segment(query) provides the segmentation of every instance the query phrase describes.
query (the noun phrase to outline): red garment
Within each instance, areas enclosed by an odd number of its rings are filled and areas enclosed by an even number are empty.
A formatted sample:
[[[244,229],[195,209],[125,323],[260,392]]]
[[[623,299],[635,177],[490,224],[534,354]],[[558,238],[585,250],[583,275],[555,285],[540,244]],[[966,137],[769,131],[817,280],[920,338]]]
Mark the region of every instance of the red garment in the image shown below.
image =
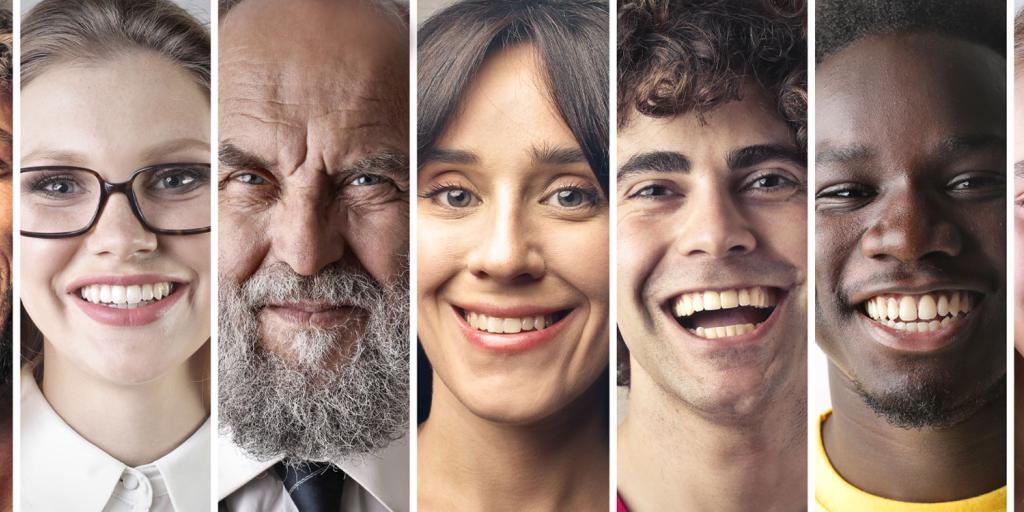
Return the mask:
[[[620,495],[617,492],[617,512],[629,512],[629,510],[626,506]]]

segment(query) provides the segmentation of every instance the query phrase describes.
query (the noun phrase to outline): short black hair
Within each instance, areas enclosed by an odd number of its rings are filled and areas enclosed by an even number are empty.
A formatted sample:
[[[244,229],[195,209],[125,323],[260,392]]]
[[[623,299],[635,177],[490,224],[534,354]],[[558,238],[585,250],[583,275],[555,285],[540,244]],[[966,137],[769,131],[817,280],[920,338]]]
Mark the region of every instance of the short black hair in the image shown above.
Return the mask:
[[[419,30],[418,69],[418,153],[424,155],[431,149],[456,112],[463,95],[482,64],[494,52],[521,44],[533,44],[541,57],[552,102],[572,132],[602,188],[608,191],[608,143],[609,139],[608,100],[608,4],[602,1],[588,0],[522,0],[495,2],[490,0],[467,0],[451,6],[428,19]]]
[[[816,11],[816,62],[820,63],[834,53],[862,38],[871,35],[905,33],[932,33],[969,41],[988,48],[1005,58],[1006,12],[1005,2],[1001,0],[969,0],[957,1],[935,0],[818,0]]]

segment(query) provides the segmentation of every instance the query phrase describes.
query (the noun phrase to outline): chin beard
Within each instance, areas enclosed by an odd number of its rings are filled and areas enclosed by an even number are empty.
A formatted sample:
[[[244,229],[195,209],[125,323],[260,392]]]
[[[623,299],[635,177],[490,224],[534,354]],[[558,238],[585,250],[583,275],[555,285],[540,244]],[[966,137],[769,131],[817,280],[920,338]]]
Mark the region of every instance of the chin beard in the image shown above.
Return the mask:
[[[8,388],[12,383],[13,376],[12,372],[13,356],[13,320],[12,295],[10,287],[8,287],[7,292],[3,298],[0,307],[0,321],[4,322],[0,330],[0,388]]]
[[[408,276],[405,270],[395,282],[383,287],[364,271],[329,267],[310,277],[299,276],[282,263],[260,271],[241,285],[221,276],[219,299],[219,413],[225,434],[250,455],[263,461],[282,455],[289,461],[329,461],[357,457],[378,451],[408,432],[409,345],[408,338]],[[287,344],[294,357],[282,357],[265,348],[260,335],[259,312],[267,303],[289,300],[315,300],[349,304],[366,311],[367,317],[362,333],[355,336],[337,329],[310,328],[298,334]],[[353,339],[347,348],[345,339]]]
[[[915,379],[908,376],[900,388],[878,393],[868,392],[860,382],[855,382],[856,391],[873,412],[894,426],[906,429],[944,428],[962,421],[993,402],[1005,399],[1006,387],[1006,377],[1004,375],[986,387],[980,387],[967,397],[936,381]]]

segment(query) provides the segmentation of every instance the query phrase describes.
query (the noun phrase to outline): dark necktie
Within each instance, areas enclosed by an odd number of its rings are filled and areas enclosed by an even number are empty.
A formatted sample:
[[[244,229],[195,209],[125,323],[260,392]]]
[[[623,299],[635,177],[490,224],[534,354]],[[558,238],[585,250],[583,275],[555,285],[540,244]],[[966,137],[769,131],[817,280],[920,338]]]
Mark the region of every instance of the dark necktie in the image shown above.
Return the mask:
[[[343,484],[346,477],[345,473],[332,464],[326,463],[307,462],[296,466],[287,466],[282,463],[278,463],[274,466],[274,470],[281,479],[287,492],[300,512],[339,512],[341,508],[341,501]]]

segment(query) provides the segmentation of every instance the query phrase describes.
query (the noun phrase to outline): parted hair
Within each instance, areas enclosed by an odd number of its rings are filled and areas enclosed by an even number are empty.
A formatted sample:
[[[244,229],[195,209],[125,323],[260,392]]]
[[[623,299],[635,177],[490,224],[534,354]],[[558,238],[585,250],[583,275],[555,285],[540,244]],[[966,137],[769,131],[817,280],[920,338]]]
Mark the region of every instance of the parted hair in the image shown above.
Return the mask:
[[[486,0],[467,0],[455,4],[432,16],[419,30],[418,101],[418,152],[423,155],[430,150],[458,110],[463,94],[487,57],[496,51],[522,44],[532,44],[538,51],[553,104],[572,132],[601,186],[608,191],[608,3],[596,0],[513,0],[498,2]]]
[[[980,44],[1005,57],[1006,5],[1003,0],[963,0],[957,1],[935,0],[819,0],[816,5],[816,61],[821,62],[831,55],[865,36],[885,34],[918,32],[944,35]]]
[[[672,117],[691,112],[700,117],[725,103],[740,99],[741,88],[746,82],[759,85],[770,94],[801,147],[806,147],[806,122],[807,100],[806,69],[807,47],[805,0],[620,0],[618,26],[618,125],[627,126],[633,113],[654,117]]]
[[[182,8],[168,0],[44,0],[29,11],[22,23],[21,72],[22,86],[26,85],[54,64],[70,62],[95,62],[122,52],[140,50],[156,52],[187,70],[208,94],[210,87],[210,38],[208,29]]]

